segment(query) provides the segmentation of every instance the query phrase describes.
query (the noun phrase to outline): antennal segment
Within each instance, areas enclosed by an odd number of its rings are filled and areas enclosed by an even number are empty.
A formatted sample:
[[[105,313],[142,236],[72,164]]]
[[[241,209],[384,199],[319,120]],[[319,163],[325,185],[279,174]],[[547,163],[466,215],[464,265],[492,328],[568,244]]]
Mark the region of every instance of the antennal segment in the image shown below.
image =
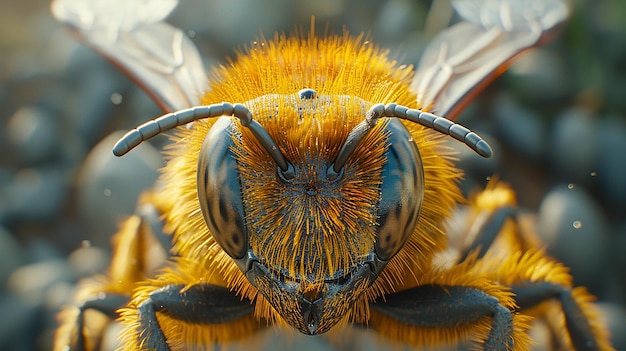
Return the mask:
[[[277,164],[285,177],[289,179],[293,178],[295,171],[292,166],[281,153],[277,145],[264,127],[251,117],[253,116],[248,109],[242,104],[235,104],[233,110],[233,114],[241,120],[241,124],[249,129]]]
[[[488,143],[475,133],[463,126],[447,119],[433,114],[416,109],[411,109],[404,106],[391,103],[386,105],[380,104],[376,104],[371,107],[366,114],[364,121],[360,123],[352,129],[333,163],[328,169],[327,174],[330,179],[336,179],[339,175],[348,158],[354,151],[363,138],[377,123],[381,117],[394,117],[407,120],[424,126],[450,136],[464,143],[480,155],[487,158],[492,156],[492,150]]]
[[[433,114],[416,109],[410,109],[401,105],[391,104],[384,105],[384,115],[388,117],[395,117],[408,120],[438,131],[444,134],[449,135],[465,144],[481,156],[487,158],[491,157],[493,152],[488,143],[478,135],[465,127],[450,120],[444,117],[437,116]]]
[[[383,116],[385,106],[382,104],[376,104],[369,109],[366,113],[365,120],[360,123],[351,130],[345,142],[339,152],[332,166],[328,169],[327,174],[330,179],[336,179],[348,158],[354,151],[363,138],[378,122],[379,118]]]
[[[293,173],[293,167],[282,154],[274,141],[265,129],[259,123],[254,120],[250,111],[243,104],[237,104],[233,105],[223,101],[222,103],[205,106],[197,106],[167,114],[143,124],[128,132],[117,142],[113,148],[113,154],[119,157],[124,155],[143,142],[155,136],[175,128],[197,120],[231,115],[240,119],[242,125],[250,129],[253,134],[261,143],[280,168],[284,176],[288,178],[292,177]]]
[[[197,120],[227,115],[233,115],[234,111],[233,105],[229,103],[223,102],[224,103],[205,106],[197,106],[167,114],[153,120],[147,122],[129,131],[117,142],[113,148],[113,155],[120,157],[124,155],[144,141],[146,141],[155,136],[175,128]],[[248,116],[238,117],[242,120]]]

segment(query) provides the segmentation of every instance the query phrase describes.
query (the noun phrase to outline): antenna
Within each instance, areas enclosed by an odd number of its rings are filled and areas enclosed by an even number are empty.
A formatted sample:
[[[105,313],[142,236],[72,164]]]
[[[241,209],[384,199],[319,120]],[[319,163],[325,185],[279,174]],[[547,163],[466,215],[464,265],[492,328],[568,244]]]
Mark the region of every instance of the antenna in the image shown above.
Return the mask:
[[[381,117],[394,117],[404,119],[424,126],[450,136],[464,143],[481,156],[488,158],[492,156],[492,150],[488,143],[475,133],[465,127],[450,120],[444,117],[437,116],[431,113],[415,109],[411,109],[401,105],[391,103],[386,105],[380,104],[373,105],[367,112],[364,121],[355,126],[349,134],[344,144],[338,154],[332,166],[329,168],[328,173],[338,175],[348,158],[354,151],[363,138],[377,123]]]

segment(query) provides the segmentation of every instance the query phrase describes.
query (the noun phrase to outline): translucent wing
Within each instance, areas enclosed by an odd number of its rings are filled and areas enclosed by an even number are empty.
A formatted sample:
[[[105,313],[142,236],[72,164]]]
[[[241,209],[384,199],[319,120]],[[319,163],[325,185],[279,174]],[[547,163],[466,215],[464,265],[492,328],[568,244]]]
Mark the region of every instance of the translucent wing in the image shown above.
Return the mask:
[[[82,41],[86,43],[123,70],[143,88],[159,105],[165,112],[171,112],[200,104],[200,94],[208,89],[208,80],[197,48],[181,30],[161,21],[178,5],[178,0],[53,0],[51,8],[55,17],[72,28]]]
[[[539,44],[548,33],[567,18],[569,11],[563,0],[453,0],[453,6],[463,20],[437,35],[427,48],[417,69],[410,88],[416,93],[421,106],[453,120],[471,99],[479,91],[491,80],[506,70],[513,58],[523,51]]]

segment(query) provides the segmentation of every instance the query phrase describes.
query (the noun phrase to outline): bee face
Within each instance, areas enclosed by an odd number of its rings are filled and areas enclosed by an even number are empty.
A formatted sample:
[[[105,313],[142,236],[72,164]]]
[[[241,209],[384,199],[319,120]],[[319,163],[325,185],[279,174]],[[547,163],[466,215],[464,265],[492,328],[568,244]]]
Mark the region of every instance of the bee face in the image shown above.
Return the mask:
[[[264,126],[293,167],[293,174],[286,178],[254,135],[240,126],[235,118],[222,118],[212,126],[204,141],[198,164],[198,189],[202,211],[209,230],[223,249],[234,260],[250,282],[290,324],[307,334],[323,333],[337,323],[352,305],[374,281],[387,263],[403,246],[415,229],[423,197],[423,172],[417,147],[405,127],[397,119],[378,124],[359,145],[337,175],[331,172],[337,154],[346,141],[349,131],[362,121],[371,103],[354,96],[325,94],[306,89],[298,93],[265,95],[245,103],[256,120]]]
[[[171,9],[159,2],[141,3],[116,0],[119,6],[95,6],[102,14],[92,11],[80,0],[55,0],[52,5],[55,16],[73,27],[76,34],[136,79],[167,113],[128,132],[112,150],[118,157],[153,136],[193,122],[193,127],[177,129],[160,188],[146,200],[165,217],[164,230],[172,233],[173,267],[155,276],[143,270],[144,250],[160,228],[141,210],[124,224],[108,278],[90,281],[79,294],[79,305],[64,310],[55,343],[57,349],[97,349],[106,326],[83,311],[94,308],[112,317],[116,309],[125,328],[120,337],[123,349],[220,348],[254,333],[264,325],[290,325],[305,334],[320,334],[343,322],[367,326],[385,338],[419,348],[458,344],[478,349],[526,349],[530,343],[526,330],[531,319],[525,312],[544,302],[561,306],[566,325],[552,325],[551,313],[531,313],[543,319],[555,347],[613,350],[584,289],[572,287],[572,279],[562,265],[545,256],[521,222],[513,200],[500,201],[488,188],[489,206],[473,204],[462,224],[470,234],[448,244],[445,224],[463,197],[457,183],[461,175],[434,130],[463,142],[483,157],[491,156],[491,147],[476,134],[452,121],[477,92],[509,65],[511,59],[540,42],[569,14],[563,0],[452,1],[461,21],[439,34],[427,48],[417,70],[396,64],[362,37],[332,36],[322,39],[315,36],[261,40],[218,69],[207,83],[198,51],[182,31],[161,21]],[[451,249],[463,245],[471,241],[456,263]],[[127,307],[114,306],[128,296]],[[143,16],[119,15],[136,13],[139,5]]]

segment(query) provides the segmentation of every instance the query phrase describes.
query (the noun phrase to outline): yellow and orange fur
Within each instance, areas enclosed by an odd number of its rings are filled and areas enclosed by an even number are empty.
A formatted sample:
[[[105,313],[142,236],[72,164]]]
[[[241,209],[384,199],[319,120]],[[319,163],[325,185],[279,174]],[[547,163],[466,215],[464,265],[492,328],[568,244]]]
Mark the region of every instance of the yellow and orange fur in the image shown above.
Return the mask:
[[[479,260],[474,254],[459,264],[454,263],[454,254],[448,244],[447,225],[458,204],[465,202],[457,184],[462,174],[453,164],[452,155],[439,133],[407,121],[406,125],[419,149],[424,170],[424,201],[418,224],[410,239],[390,262],[372,286],[356,292],[361,296],[339,324],[328,333],[331,338],[352,323],[364,324],[390,341],[413,345],[436,346],[483,340],[489,331],[489,319],[485,318],[476,324],[453,328],[420,328],[402,324],[371,309],[369,303],[388,294],[426,284],[464,286],[479,289],[496,298],[505,307],[515,311],[515,300],[508,286],[526,280],[541,280],[572,287],[572,280],[565,267],[544,255],[535,239],[512,221],[507,222],[494,246]],[[162,186],[141,200],[154,205],[163,215],[166,232],[172,234],[171,258],[164,269],[155,273],[140,264],[146,259],[145,238],[151,236],[148,229],[139,225],[137,216],[127,219],[118,235],[113,262],[107,275],[79,288],[78,301],[100,292],[113,292],[133,295],[130,304],[121,311],[120,322],[125,326],[121,337],[124,350],[138,350],[136,308],[153,291],[169,284],[211,283],[227,287],[239,296],[256,302],[254,313],[230,323],[213,325],[191,325],[159,314],[159,322],[173,350],[211,347],[216,343],[226,343],[246,337],[269,325],[290,329],[262,295],[251,285],[232,260],[218,245],[206,227],[199,205],[196,183],[199,152],[212,121],[196,121],[191,129],[178,128],[166,153],[168,161],[161,178]],[[369,103],[393,103],[419,109],[418,98],[409,90],[412,68],[400,66],[367,41],[345,35],[320,38],[311,35],[307,38],[277,36],[272,40],[260,40],[227,65],[216,69],[211,79],[212,90],[201,99],[205,105],[224,101],[244,103],[265,95],[285,96],[310,87],[320,95],[357,97]],[[266,128],[288,159],[298,161],[315,154],[330,160],[354,126],[363,120],[362,106],[331,106],[322,112],[314,109],[309,119],[297,119],[298,111],[284,105],[279,115],[256,114],[255,119]],[[275,175],[276,167],[259,144],[242,129],[245,142],[241,144],[240,163],[255,164],[251,169],[265,171],[257,175],[240,167],[240,175],[264,183],[260,191],[244,195],[244,201],[262,210],[248,216],[269,216],[262,219],[279,230],[295,229],[304,220],[295,213],[285,228],[276,224],[279,206],[299,200],[281,194]],[[345,189],[345,197],[355,202],[336,201],[325,205],[327,213],[343,213],[349,218],[367,216],[368,197],[376,197],[383,148],[359,147],[354,154],[364,165],[354,185]],[[499,207],[516,205],[513,192],[503,184],[492,181],[488,188],[469,201],[461,236]],[[532,342],[527,333],[533,318],[547,318],[557,332],[565,335],[557,302],[546,302],[528,313],[516,313],[513,318],[515,350],[528,350]],[[327,247],[319,255],[324,257],[327,271],[352,264],[344,260],[347,252],[373,243],[341,242],[342,238],[330,236]],[[309,248],[282,242],[280,233],[271,232],[272,252],[264,253],[291,273],[301,273],[303,268],[290,259],[295,251]],[[613,349],[586,292],[578,287],[574,294],[591,323],[602,350]],[[56,350],[61,350],[75,338],[75,307],[66,307],[61,315],[62,326],[56,334]],[[104,327],[95,318],[87,320],[88,350],[92,349]],[[382,143],[375,130],[363,144]],[[339,228],[353,224],[336,220],[326,225]],[[302,201],[301,206],[313,206]]]

